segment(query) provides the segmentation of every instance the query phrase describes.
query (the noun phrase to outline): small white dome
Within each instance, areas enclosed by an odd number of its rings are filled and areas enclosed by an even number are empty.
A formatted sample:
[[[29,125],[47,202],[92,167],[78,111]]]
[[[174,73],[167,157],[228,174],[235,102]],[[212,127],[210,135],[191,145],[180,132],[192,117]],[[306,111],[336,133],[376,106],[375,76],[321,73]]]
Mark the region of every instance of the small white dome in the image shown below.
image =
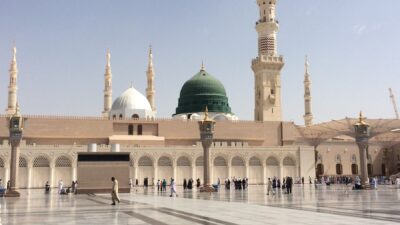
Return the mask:
[[[131,87],[126,90],[113,102],[111,111],[121,111],[143,109],[143,110],[152,111],[151,106],[149,102],[146,97],[142,95],[139,91],[132,87]]]

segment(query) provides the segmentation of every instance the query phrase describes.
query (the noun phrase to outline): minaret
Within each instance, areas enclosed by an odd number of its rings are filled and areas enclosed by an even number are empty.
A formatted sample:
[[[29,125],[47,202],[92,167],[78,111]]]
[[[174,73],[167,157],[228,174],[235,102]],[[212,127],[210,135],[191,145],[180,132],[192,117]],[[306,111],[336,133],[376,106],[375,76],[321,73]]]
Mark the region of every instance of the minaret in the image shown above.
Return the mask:
[[[146,72],[147,78],[147,85],[146,92],[147,98],[150,104],[153,111],[156,111],[155,103],[154,98],[155,93],[154,84],[154,72],[153,63],[152,48],[150,45],[149,50],[148,63],[148,67]]]
[[[311,126],[313,117],[311,110],[311,94],[310,90],[311,84],[309,72],[308,67],[309,69],[309,65],[307,55],[305,61],[305,66],[304,85],[304,95],[305,111],[304,118],[305,126]]]
[[[254,73],[255,81],[255,105],[254,116],[256,121],[282,121],[281,96],[281,83],[280,74],[284,64],[283,56],[278,55],[277,50],[277,42],[276,38],[279,27],[279,23],[275,18],[275,8],[277,0],[257,0],[257,4],[259,5],[260,14],[260,18],[256,23],[256,30],[258,34],[258,56],[252,60],[252,69]]]
[[[108,48],[106,56],[106,65],[104,77],[105,84],[104,89],[104,109],[102,113],[102,114],[104,118],[108,118],[109,117],[109,113],[111,109],[112,101],[112,76],[110,60],[110,52]]]
[[[10,78],[9,82],[8,91],[8,106],[6,110],[6,114],[9,115],[14,115],[16,111],[17,105],[17,89],[18,91],[17,82],[18,70],[17,66],[16,55],[16,47],[14,44],[13,51],[13,55],[10,66],[9,73]]]

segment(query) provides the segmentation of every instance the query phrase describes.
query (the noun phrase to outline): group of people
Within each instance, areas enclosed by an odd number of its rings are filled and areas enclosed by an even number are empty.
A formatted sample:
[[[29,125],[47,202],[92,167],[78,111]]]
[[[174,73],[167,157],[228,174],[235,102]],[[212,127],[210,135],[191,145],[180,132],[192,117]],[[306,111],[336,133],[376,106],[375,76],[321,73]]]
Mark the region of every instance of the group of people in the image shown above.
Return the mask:
[[[268,178],[267,189],[267,195],[269,195],[270,191],[273,195],[275,194],[277,189],[280,190],[281,186],[284,194],[291,194],[292,192],[293,182],[293,178],[288,176],[286,177],[284,177],[282,181],[282,186],[280,180],[281,179],[274,177],[271,181],[271,178]]]
[[[160,178],[157,182],[157,191],[160,192],[166,192],[167,183],[166,179],[160,180]],[[171,178],[169,186],[171,191],[170,197],[173,197],[174,193],[176,197],[178,196],[176,190],[176,183],[174,179],[172,178]],[[184,182],[184,186],[186,185],[187,187],[187,184],[185,184],[186,180],[185,178]],[[190,179],[189,181],[191,182]],[[192,185],[191,183],[190,185]]]
[[[189,190],[193,189],[193,182],[194,182],[192,178],[191,178],[187,180],[185,178],[183,181],[183,186],[184,190],[189,189]]]
[[[232,180],[232,182],[231,181],[228,177],[228,179],[225,179],[225,188],[229,190],[230,190],[231,186],[232,183],[233,185],[234,189],[237,190],[245,190],[248,186],[248,179],[246,178],[237,178],[233,177]]]
[[[60,179],[58,183],[58,194],[62,195],[66,195],[67,194],[72,193],[76,194],[77,192],[78,181],[72,181],[72,183],[70,187],[65,187],[62,179]],[[45,185],[45,193],[49,193],[50,191],[50,186],[48,180]]]

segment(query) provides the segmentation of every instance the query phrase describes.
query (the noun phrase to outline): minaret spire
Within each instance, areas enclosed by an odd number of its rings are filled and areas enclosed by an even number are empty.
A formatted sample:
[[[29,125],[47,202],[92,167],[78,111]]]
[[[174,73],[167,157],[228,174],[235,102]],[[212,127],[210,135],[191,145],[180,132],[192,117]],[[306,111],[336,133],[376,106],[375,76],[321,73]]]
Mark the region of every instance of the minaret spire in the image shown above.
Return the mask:
[[[281,70],[285,64],[282,56],[278,54],[277,47],[277,33],[280,25],[276,19],[275,11],[277,0],[256,0],[259,7],[259,13],[260,17],[256,23],[256,30],[258,34],[258,56],[252,60],[252,69],[254,73],[254,78],[255,82],[254,89],[255,106],[254,113],[254,117],[256,121],[282,121],[281,96]]]
[[[6,110],[6,115],[11,115],[15,114],[17,106],[17,91],[18,89],[17,84],[18,72],[16,55],[17,51],[16,49],[15,42],[12,50],[13,54],[12,59],[10,65],[9,73],[10,81],[9,79],[8,94],[8,106]]]
[[[147,98],[150,104],[153,111],[156,111],[156,108],[154,98],[155,93],[154,82],[154,78],[155,72],[154,74],[153,62],[152,47],[150,44],[149,48],[148,63],[148,67],[146,72],[147,78],[147,85],[146,92]]]
[[[104,118],[108,118],[109,117],[109,113],[111,109],[112,99],[112,81],[111,62],[110,63],[111,56],[110,51],[111,50],[107,49],[106,58],[106,64],[104,78],[105,83],[104,90],[104,108],[102,114]]]
[[[309,71],[309,65],[308,58],[306,55],[305,60],[305,66],[304,85],[304,97],[305,109],[305,113],[303,117],[304,118],[305,126],[310,126],[314,123],[312,122],[313,116],[311,110],[311,98],[312,100],[310,88],[311,88],[311,83]]]

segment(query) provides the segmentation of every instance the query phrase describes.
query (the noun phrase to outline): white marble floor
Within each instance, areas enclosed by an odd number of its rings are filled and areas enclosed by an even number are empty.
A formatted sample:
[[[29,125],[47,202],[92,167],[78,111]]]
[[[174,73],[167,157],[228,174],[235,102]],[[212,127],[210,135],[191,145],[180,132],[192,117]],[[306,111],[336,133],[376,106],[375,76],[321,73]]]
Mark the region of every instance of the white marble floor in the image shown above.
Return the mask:
[[[232,225],[241,224],[332,224],[400,224],[400,190],[394,186],[380,186],[378,190],[353,191],[346,187],[341,185],[326,187],[319,187],[316,191],[312,185],[294,186],[293,194],[289,195],[279,192],[275,195],[266,196],[266,186],[250,186],[248,190],[227,191],[223,190],[217,193],[208,194],[200,193],[195,190],[189,191],[178,191],[179,197],[170,198],[168,193],[159,193],[151,188],[145,189],[141,188],[135,189],[129,194],[121,194],[121,203],[116,206],[110,205],[110,194],[90,195],[73,195],[61,196],[54,193],[45,195],[42,190],[22,190],[21,198],[0,198],[0,224],[153,224],[157,225],[174,224]]]

